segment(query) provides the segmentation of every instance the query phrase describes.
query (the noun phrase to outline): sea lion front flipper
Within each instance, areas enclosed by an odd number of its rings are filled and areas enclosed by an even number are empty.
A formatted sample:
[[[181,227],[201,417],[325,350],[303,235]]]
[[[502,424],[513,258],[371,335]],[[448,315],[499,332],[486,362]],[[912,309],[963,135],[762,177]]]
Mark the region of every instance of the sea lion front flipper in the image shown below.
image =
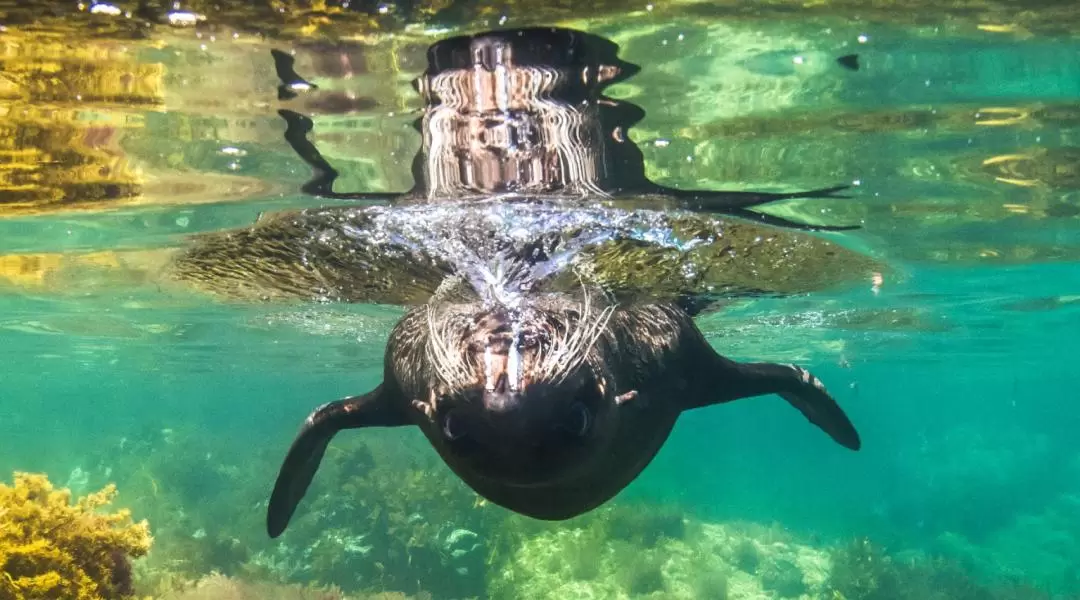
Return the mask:
[[[281,83],[278,88],[278,100],[289,100],[297,97],[297,91],[304,91],[318,89],[316,85],[307,81],[295,72],[294,66],[295,58],[291,55],[278,49],[271,49],[271,53],[274,63],[276,73]]]
[[[302,192],[321,198],[361,200],[391,200],[401,195],[391,192],[386,194],[361,192],[353,193],[333,192],[333,185],[339,174],[325,159],[306,135],[313,130],[313,121],[309,118],[291,110],[281,109],[277,113],[286,121],[285,139],[300,158],[313,169],[313,177],[300,187]]]
[[[380,385],[367,394],[346,398],[320,406],[309,415],[285,457],[269,501],[267,517],[267,529],[271,538],[275,538],[283,532],[312,481],[330,441],[337,432],[344,429],[378,426],[390,427],[409,424],[393,406],[392,399],[384,392],[384,386]]]
[[[712,390],[697,395],[701,403],[689,408],[726,402],[738,399],[775,393],[786,400],[835,441],[846,448],[857,450],[862,446],[859,434],[843,410],[830,395],[819,380],[807,371],[798,366],[770,363],[739,363],[717,355],[718,364],[713,364],[709,372],[715,374],[702,383],[711,386]]]

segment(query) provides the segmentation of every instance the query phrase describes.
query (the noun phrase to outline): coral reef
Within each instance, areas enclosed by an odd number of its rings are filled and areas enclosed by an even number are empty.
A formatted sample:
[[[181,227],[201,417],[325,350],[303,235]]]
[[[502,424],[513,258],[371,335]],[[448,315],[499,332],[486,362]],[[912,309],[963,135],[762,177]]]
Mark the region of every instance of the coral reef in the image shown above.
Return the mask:
[[[367,595],[346,595],[337,587],[319,587],[308,585],[258,582],[227,576],[217,573],[213,573],[190,583],[181,590],[172,591],[156,597],[156,600],[431,600],[431,596],[426,594],[411,596],[396,592],[383,592]]]
[[[326,588],[308,587],[296,584],[286,585],[262,582],[252,582],[216,573],[212,573],[177,590],[157,596],[157,600],[351,600],[340,589],[333,587]]]
[[[266,536],[264,519],[268,488],[281,461],[281,447],[259,448],[254,456],[239,451],[228,438],[207,439],[187,425],[177,423],[166,429],[148,428],[112,445],[103,444],[99,456],[87,457],[72,474],[72,482],[88,488],[117,472],[126,475],[123,485],[130,504],[155,523],[155,551],[137,566],[138,590],[155,595],[183,591],[209,573],[271,583],[297,583],[336,586],[348,595],[392,591],[413,594],[430,593],[439,598],[481,597],[485,588],[488,542],[505,513],[485,505],[428,452],[420,451],[397,435],[340,436],[328,450],[319,473],[286,534],[274,541]],[[182,450],[199,446],[200,453]]]
[[[264,464],[249,469],[228,457],[237,456],[236,451],[225,442],[203,440],[193,429],[185,427],[159,429],[149,426],[111,444],[102,442],[94,453],[84,456],[81,464],[73,469],[69,482],[73,489],[91,489],[114,477],[125,491],[125,505],[154,523],[155,537],[154,552],[136,566],[136,577],[139,590],[167,590],[215,571],[229,575],[243,573],[253,549],[267,541],[262,526],[262,515],[256,505],[265,499],[265,481],[256,480],[257,475],[272,472],[269,453]],[[182,448],[203,448],[202,452],[188,452]]]
[[[977,581],[957,563],[942,558],[917,555],[893,556],[866,539],[857,539],[846,545],[837,547],[832,554],[833,565],[826,588],[836,600],[1032,600],[1048,598],[1046,593],[1021,584],[1008,584],[992,587]]]
[[[679,514],[676,508],[615,503],[563,525],[535,525],[512,519],[505,528],[509,531],[500,544],[500,563],[492,566],[488,598],[573,598],[756,599],[821,597],[829,567],[828,553],[798,543],[779,530],[733,524],[700,524]]]
[[[106,514],[98,511],[112,502],[116,494],[115,486],[109,485],[97,492],[82,497],[71,505],[71,490],[54,488],[45,475],[15,472],[13,486],[0,484],[0,600],[106,600],[129,597],[133,594],[131,558],[146,555],[151,544],[148,522],[134,523],[127,508]]]
[[[517,525],[497,564],[493,563],[488,598],[586,598],[619,600],[632,598],[769,600],[827,598],[834,600],[1028,600],[1049,598],[1046,592],[1014,581],[992,582],[979,579],[957,562],[920,553],[891,554],[865,538],[831,547],[815,547],[802,542],[780,527],[741,523],[711,524],[685,519],[674,537],[655,533],[669,527],[672,510],[617,503],[574,521],[570,526]],[[630,525],[630,530],[610,527],[613,523]]]
[[[320,472],[286,535],[277,540],[266,539],[263,522],[267,484],[280,459],[276,448],[258,449],[254,456],[235,451],[227,438],[206,439],[178,423],[171,428],[134,435],[73,471],[68,485],[79,491],[93,490],[116,473],[124,473],[125,499],[155,523],[155,551],[136,566],[137,591],[164,600],[243,599],[343,599],[426,597],[441,598],[692,598],[876,600],[881,599],[1023,600],[1048,596],[992,577],[1012,538],[1039,541],[1030,558],[1012,570],[1017,579],[1037,566],[1057,578],[1055,591],[1070,591],[1070,564],[1046,560],[1052,551],[1064,561],[1076,544],[1063,532],[1076,523],[1079,503],[1066,494],[1053,509],[1024,518],[999,533],[1001,547],[993,550],[955,533],[942,536],[918,552],[888,553],[866,540],[830,548],[827,541],[805,542],[780,526],[738,522],[702,523],[679,506],[619,500],[569,522],[551,523],[524,518],[484,503],[406,435],[373,432],[364,436],[341,436],[329,449]],[[178,451],[198,445],[202,452]]]
[[[492,511],[443,467],[426,458],[395,465],[395,461],[381,456],[377,462],[367,443],[357,438],[350,440],[343,438],[328,456],[304,506],[280,544],[252,556],[252,563],[288,580],[332,582],[349,591],[396,590],[414,594],[426,590],[441,598],[482,597],[486,579],[485,561],[488,540],[496,523],[504,518],[501,510]]]

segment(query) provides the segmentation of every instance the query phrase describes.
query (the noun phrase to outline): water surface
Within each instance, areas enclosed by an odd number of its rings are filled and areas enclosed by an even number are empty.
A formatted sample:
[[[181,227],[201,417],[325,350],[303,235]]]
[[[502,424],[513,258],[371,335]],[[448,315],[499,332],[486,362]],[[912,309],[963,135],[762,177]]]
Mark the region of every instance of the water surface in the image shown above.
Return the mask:
[[[152,521],[158,553],[185,576],[253,571],[356,589],[468,597],[506,568],[494,554],[472,559],[469,584],[444,583],[454,565],[413,570],[390,551],[308,570],[272,564],[275,547],[261,531],[265,497],[289,441],[312,406],[371,387],[381,375],[382,346],[400,308],[368,305],[230,303],[160,283],[159,271],[192,234],[250,225],[264,212],[328,204],[297,192],[311,171],[284,143],[270,49],[296,51],[298,71],[335,94],[288,105],[313,117],[318,146],[342,173],[340,190],[401,192],[412,186],[409,165],[420,141],[411,124],[422,104],[409,83],[423,68],[426,45],[453,33],[541,22],[582,28],[618,42],[621,57],[644,68],[610,94],[643,107],[648,116],[629,133],[644,151],[648,176],[663,185],[688,188],[787,190],[857,182],[855,198],[796,200],[762,209],[798,220],[862,224],[856,232],[821,234],[890,266],[884,281],[786,298],[736,300],[699,321],[718,350],[737,359],[799,362],[826,383],[860,429],[865,449],[855,454],[836,447],[775,397],[747,400],[686,415],[658,459],[615,503],[639,510],[674,510],[698,522],[774,524],[818,548],[866,537],[894,552],[947,557],[986,585],[1017,579],[1037,587],[1042,597],[1080,593],[1080,414],[1073,358],[1080,350],[1080,12],[1066,3],[1039,6],[876,3],[873,9],[832,2],[808,6],[775,2],[753,9],[719,3],[597,6],[591,15],[561,9],[395,9],[284,8],[285,12],[185,7],[206,17],[198,26],[169,26],[166,17],[73,10],[67,3],[51,17],[0,4],[0,375],[4,383],[0,467],[43,472],[81,492],[117,480],[121,502]],[[444,503],[417,497],[416,515],[494,536],[500,526],[538,533],[494,507],[475,507],[463,484],[447,475],[417,431],[363,433],[376,464],[422,474],[411,490],[450,490]],[[328,501],[380,505],[337,486],[359,459],[344,459],[315,482]],[[295,544],[351,522],[341,515],[309,522]],[[860,70],[838,69],[834,57],[858,52]],[[541,595],[546,584],[534,579],[511,596]],[[391,516],[409,498],[382,500]]]

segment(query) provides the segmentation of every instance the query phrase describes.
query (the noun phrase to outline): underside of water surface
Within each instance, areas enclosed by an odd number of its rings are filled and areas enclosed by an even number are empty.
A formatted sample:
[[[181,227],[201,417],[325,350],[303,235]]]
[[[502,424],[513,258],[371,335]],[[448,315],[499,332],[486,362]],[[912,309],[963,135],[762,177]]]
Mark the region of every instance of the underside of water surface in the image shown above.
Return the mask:
[[[1080,11],[1075,2],[830,1],[374,2],[265,0],[258,2],[0,2],[0,451],[0,597],[213,599],[386,598],[1024,599],[1080,596],[1080,376],[1071,364],[1080,347]],[[643,475],[603,507],[565,522],[535,521],[485,501],[453,474],[416,428],[346,430],[335,437],[289,529],[276,540],[266,536],[267,500],[288,447],[309,412],[324,402],[369,391],[381,381],[387,336],[409,306],[425,303],[454,270],[478,296],[512,305],[521,294],[577,290],[580,275],[557,277],[581,261],[617,301],[691,299],[697,325],[717,352],[736,360],[799,364],[823,382],[860,432],[861,451],[842,449],[776,395],[688,411]],[[669,189],[791,192],[849,185],[843,196],[795,198],[752,207],[762,218],[680,211],[646,202],[555,210],[545,204],[454,207],[318,197],[301,189],[314,172],[285,139],[284,109],[311,119],[309,138],[337,172],[332,192],[395,196],[413,190],[424,101],[412,82],[425,71],[429,45],[454,35],[530,25],[567,27],[606,38],[640,71],[603,93],[645,112],[625,133],[641,152],[645,178]],[[545,260],[511,273],[492,239],[526,240],[543,230]],[[272,50],[288,53],[313,91],[282,96]],[[768,221],[857,227],[846,231],[795,231]],[[62,540],[48,535],[74,519],[89,524]],[[46,481],[13,473],[39,473],[72,497],[49,496]],[[308,270],[282,278],[279,265],[300,262]],[[130,517],[92,521],[80,509]],[[374,266],[382,279],[355,279]]]

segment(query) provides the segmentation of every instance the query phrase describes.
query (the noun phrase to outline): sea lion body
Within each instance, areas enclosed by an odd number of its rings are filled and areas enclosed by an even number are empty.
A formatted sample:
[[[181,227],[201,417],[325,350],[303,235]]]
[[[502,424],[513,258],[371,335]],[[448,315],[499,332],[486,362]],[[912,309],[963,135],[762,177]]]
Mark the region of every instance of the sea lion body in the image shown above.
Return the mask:
[[[325,404],[311,413],[286,455],[270,500],[267,524],[271,537],[281,535],[306,491],[333,436],[344,428],[418,426],[449,467],[480,495],[505,508],[540,519],[566,519],[591,510],[617,494],[650,463],[683,411],[751,396],[777,393],[843,446],[857,450],[861,443],[853,425],[817,379],[796,366],[732,361],[714,352],[691,318],[716,295],[804,291],[863,274],[869,264],[850,251],[789,229],[840,230],[847,227],[808,226],[749,210],[760,203],[808,196],[833,197],[842,187],[785,194],[670,189],[650,182],[626,130],[643,115],[639,108],[601,96],[602,87],[631,76],[638,68],[618,59],[615,44],[580,32],[540,27],[441,40],[428,51],[428,69],[415,84],[427,104],[418,125],[424,144],[413,165],[416,187],[401,195],[334,192],[336,173],[307,138],[312,121],[285,110],[286,139],[315,172],[303,190],[321,197],[365,201],[392,201],[392,207],[330,207],[271,217],[249,229],[205,236],[174,263],[174,276],[210,290],[248,298],[295,298],[355,302],[390,302],[411,307],[389,335],[382,382],[368,393]],[[275,52],[283,100],[311,86],[292,71],[290,56]]]
[[[687,410],[770,393],[778,394],[839,444],[857,450],[862,444],[854,427],[817,378],[797,366],[766,363],[736,363],[714,352],[685,311],[670,302],[596,309],[588,299],[569,302],[564,294],[519,309],[530,317],[508,314],[504,308],[465,302],[435,302],[408,312],[390,334],[382,383],[370,393],[324,405],[312,414],[289,450],[270,501],[267,530],[276,538],[284,529],[307,488],[332,437],[342,428],[417,425],[448,466],[478,494],[509,510],[538,519],[563,520],[588,512],[615,496],[647,466],[665,442],[679,416]]]

